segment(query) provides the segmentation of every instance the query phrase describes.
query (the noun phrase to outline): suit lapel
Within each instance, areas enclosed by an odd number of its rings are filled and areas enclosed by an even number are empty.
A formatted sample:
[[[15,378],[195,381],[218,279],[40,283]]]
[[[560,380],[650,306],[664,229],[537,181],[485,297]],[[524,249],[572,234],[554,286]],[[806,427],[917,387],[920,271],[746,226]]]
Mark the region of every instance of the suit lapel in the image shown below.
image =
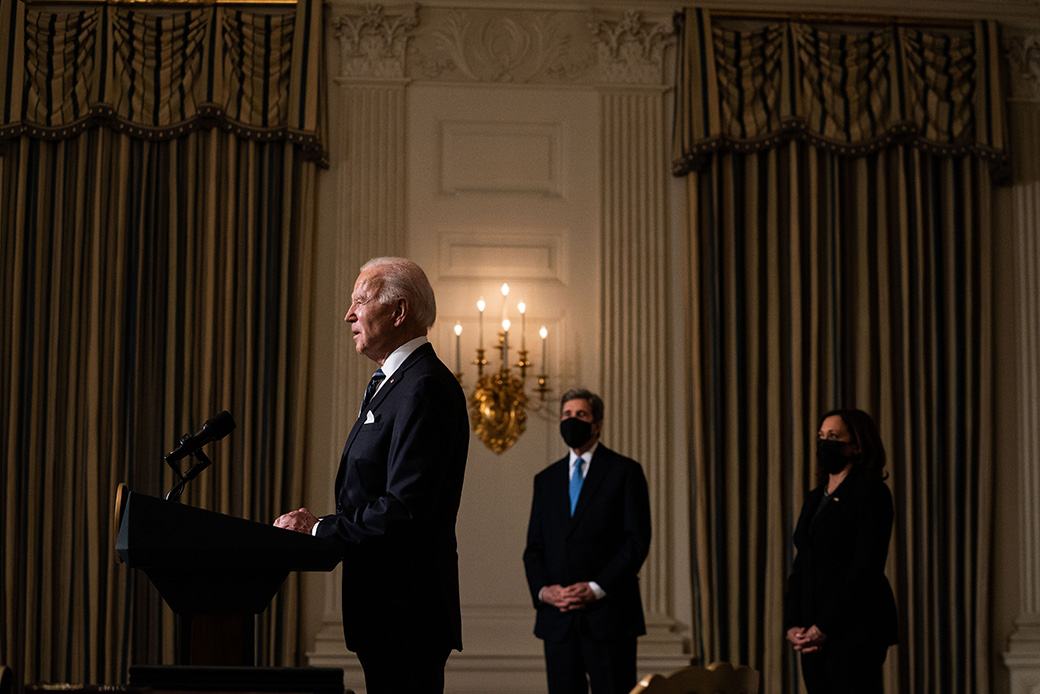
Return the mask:
[[[391,391],[396,386],[406,378],[407,371],[421,359],[433,354],[433,348],[431,343],[424,343],[414,350],[382,386],[372,399],[369,405],[369,409],[374,411]]]
[[[404,380],[408,369],[421,359],[433,353],[432,343],[424,343],[413,351],[383,385],[371,400],[367,409],[374,412],[395,386]],[[366,412],[361,412],[355,422],[347,438],[341,458],[341,464],[337,476],[337,488],[339,488],[344,473],[348,452],[355,438],[363,424]]]
[[[570,520],[569,493],[569,456],[555,462],[550,469],[550,482],[548,486],[549,497],[547,501],[552,512],[557,514],[561,523],[565,525]]]

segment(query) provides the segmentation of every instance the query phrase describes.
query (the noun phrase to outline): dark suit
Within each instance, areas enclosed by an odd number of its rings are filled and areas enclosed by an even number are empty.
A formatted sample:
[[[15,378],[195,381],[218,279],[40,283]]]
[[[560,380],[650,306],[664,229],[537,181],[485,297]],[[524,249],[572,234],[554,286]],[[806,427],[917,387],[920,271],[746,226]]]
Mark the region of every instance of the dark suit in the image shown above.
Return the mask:
[[[626,662],[630,660],[631,682],[615,682],[614,690],[628,692],[635,684],[636,636],[646,633],[637,574],[648,552],[651,535],[650,512],[647,484],[640,464],[601,445],[595,449],[573,516],[570,515],[569,486],[569,456],[551,465],[536,476],[524,561],[529,586],[536,609],[535,635],[545,640],[550,692],[574,691],[574,684],[554,679],[553,643],[610,642],[621,644]],[[596,601],[583,610],[562,612],[557,608],[539,601],[539,590],[548,585],[568,585],[586,581],[595,581],[606,593],[606,597]],[[607,668],[608,663],[587,664],[595,693],[599,681],[609,676],[592,670]]]
[[[785,630],[795,626],[805,628],[815,625],[828,637],[819,652],[802,655],[803,675],[808,691],[814,694],[833,692],[880,692],[881,670],[888,647],[898,641],[898,621],[893,593],[884,572],[894,517],[892,495],[884,481],[854,468],[817,514],[825,487],[814,489],[806,499],[794,533],[794,542],[797,552],[785,597]]]
[[[336,481],[336,514],[322,518],[315,534],[337,540],[345,545],[343,573],[343,625],[347,647],[361,656],[387,653],[399,659],[417,651],[447,654],[462,647],[457,547],[455,529],[468,450],[469,431],[465,398],[457,379],[437,357],[428,342],[418,347],[386,381],[355,423],[345,445]],[[368,680],[371,670],[362,656]],[[369,409],[374,421],[365,424]]]

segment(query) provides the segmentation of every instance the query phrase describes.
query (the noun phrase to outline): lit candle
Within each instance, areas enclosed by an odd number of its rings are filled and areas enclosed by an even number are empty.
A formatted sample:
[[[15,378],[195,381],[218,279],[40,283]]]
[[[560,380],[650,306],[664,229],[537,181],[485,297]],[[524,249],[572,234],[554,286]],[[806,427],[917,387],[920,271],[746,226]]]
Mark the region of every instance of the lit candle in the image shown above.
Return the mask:
[[[486,307],[486,303],[481,295],[477,303],[479,314],[478,341],[478,347],[483,349],[483,313]]]
[[[521,301],[518,305],[518,310],[521,316],[521,350],[526,350],[525,333],[526,335],[526,319],[525,315],[526,307],[525,303]]]
[[[454,328],[456,339],[456,373],[461,374],[460,341],[462,329],[461,323],[457,322]]]
[[[504,367],[508,367],[508,333],[510,326],[510,322],[507,318],[502,321],[503,335],[503,347],[502,358]]]
[[[542,374],[548,374],[547,363],[546,348],[548,331],[543,324],[538,332],[542,340]]]

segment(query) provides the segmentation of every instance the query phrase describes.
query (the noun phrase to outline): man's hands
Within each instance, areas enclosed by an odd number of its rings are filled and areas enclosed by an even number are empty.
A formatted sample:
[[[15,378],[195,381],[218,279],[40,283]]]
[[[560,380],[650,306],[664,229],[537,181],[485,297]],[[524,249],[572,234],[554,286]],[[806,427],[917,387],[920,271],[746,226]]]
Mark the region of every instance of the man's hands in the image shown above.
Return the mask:
[[[811,653],[819,650],[827,640],[827,636],[821,632],[817,626],[813,625],[807,629],[800,627],[793,627],[789,629],[786,635],[787,640],[793,645],[795,651],[803,653]]]
[[[316,525],[319,519],[306,508],[302,508],[285,514],[275,520],[274,525],[277,527],[304,533],[310,534],[314,525]]]
[[[566,587],[559,585],[546,586],[542,591],[541,596],[542,601],[556,607],[562,612],[583,609],[596,600],[596,596],[588,582],[579,582]]]

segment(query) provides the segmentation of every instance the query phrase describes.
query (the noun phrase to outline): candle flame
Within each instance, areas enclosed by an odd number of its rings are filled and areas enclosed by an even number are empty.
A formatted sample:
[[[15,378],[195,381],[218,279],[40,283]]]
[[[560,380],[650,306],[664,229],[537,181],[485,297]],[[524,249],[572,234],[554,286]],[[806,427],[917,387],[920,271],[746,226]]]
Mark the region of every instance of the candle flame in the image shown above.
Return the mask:
[[[548,332],[545,326],[544,325],[540,327],[539,334],[540,336],[543,340],[547,338]]]
[[[526,309],[526,307],[525,303],[521,301],[518,305],[518,309],[519,313],[524,314]]]
[[[508,295],[509,293],[509,287],[508,283],[503,283],[501,290],[501,292],[504,297]]]
[[[502,322],[502,324],[503,330],[508,332],[509,329],[511,324],[509,320],[505,318]]]
[[[460,336],[462,332],[462,327],[460,322],[457,322],[454,328],[454,333],[455,331],[456,336]]]
[[[480,312],[484,311],[486,307],[486,304],[483,297],[480,297],[477,303],[477,307]]]

